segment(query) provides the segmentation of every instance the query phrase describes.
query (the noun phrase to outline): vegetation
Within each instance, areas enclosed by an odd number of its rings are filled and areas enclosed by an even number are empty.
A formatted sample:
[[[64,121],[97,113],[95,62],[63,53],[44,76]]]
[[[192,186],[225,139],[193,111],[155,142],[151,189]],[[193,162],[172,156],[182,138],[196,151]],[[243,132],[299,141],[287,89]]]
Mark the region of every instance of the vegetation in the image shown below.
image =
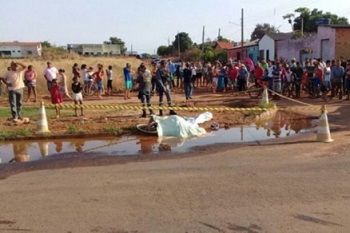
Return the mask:
[[[33,133],[33,131],[29,128],[21,128],[15,131],[7,131],[1,130],[0,133],[0,139],[1,141],[5,140],[9,138],[17,138],[28,137],[32,135]]]
[[[288,19],[288,21],[292,26],[293,31],[299,31],[303,30],[303,32],[316,32],[317,30],[318,22],[323,19],[327,19],[330,20],[330,24],[335,25],[348,25],[349,23],[347,18],[338,16],[329,12],[324,12],[317,9],[315,8],[311,12],[309,8],[303,7],[298,8],[294,11],[299,15],[297,16],[293,13],[286,14],[283,18],[284,19]],[[303,28],[301,28],[302,24],[302,20],[303,22]]]
[[[251,35],[251,41],[258,39],[261,39],[265,34],[270,33],[276,33],[279,31],[274,27],[267,23],[262,23],[264,24],[257,24]]]
[[[121,54],[125,54],[127,50],[127,48],[125,46],[125,42],[121,39],[117,37],[111,37],[110,36],[109,41],[104,41],[104,44],[118,44],[120,45],[121,53]]]
[[[117,136],[121,134],[121,129],[115,125],[107,125],[103,127],[103,131],[106,133],[109,133]]]

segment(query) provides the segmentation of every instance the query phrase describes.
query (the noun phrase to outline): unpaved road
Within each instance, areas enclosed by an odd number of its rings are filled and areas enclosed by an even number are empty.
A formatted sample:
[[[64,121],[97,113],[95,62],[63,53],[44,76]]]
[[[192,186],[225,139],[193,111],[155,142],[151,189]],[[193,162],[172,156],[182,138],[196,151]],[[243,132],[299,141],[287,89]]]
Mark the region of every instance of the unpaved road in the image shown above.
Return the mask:
[[[332,131],[333,143],[325,143],[315,142],[316,135],[312,134],[296,137],[240,146],[224,146],[220,149],[204,149],[196,153],[176,158],[163,158],[139,162],[135,161],[119,163],[107,162],[99,166],[71,167],[69,162],[59,168],[18,173],[0,180],[0,232],[57,232],[72,233],[89,232],[93,233],[156,232],[236,232],[240,233],[283,232],[350,232],[350,174],[349,115],[350,111],[348,102],[338,101],[330,109],[329,119]]]

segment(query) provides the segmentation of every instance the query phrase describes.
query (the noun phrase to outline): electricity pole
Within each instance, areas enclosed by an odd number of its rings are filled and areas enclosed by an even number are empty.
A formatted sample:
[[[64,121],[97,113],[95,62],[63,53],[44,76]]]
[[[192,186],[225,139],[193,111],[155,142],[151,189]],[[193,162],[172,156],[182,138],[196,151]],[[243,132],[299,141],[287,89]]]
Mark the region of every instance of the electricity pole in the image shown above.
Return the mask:
[[[243,51],[244,35],[244,21],[243,19],[244,15],[244,11],[242,7],[241,14],[241,55],[240,60],[243,61],[244,57]]]
[[[178,41],[178,51],[179,59],[181,59],[180,45],[180,40],[179,31],[177,34],[178,39],[177,37]]]
[[[202,39],[202,52],[204,52],[204,44],[205,30],[205,26],[203,26]]]

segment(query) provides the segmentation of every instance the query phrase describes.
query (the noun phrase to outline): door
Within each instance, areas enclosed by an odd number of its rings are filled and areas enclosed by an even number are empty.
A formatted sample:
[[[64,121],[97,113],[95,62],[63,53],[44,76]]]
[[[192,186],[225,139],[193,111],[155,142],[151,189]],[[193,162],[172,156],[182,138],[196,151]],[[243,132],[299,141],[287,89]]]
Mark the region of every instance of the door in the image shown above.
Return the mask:
[[[324,61],[329,60],[330,60],[330,55],[329,57],[330,50],[329,46],[330,44],[329,39],[322,39],[321,42],[321,59],[322,57]]]

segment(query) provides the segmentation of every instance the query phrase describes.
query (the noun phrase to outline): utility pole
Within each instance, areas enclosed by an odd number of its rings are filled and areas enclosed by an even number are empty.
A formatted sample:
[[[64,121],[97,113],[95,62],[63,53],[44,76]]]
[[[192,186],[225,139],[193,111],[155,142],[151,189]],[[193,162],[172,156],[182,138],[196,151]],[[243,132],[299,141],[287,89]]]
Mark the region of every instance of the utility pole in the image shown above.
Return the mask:
[[[168,47],[170,44],[170,40],[168,36]]]
[[[244,17],[243,19],[244,15],[244,10],[242,7],[241,14],[241,53],[240,60],[243,61],[244,57],[243,51],[244,35]]]
[[[304,25],[304,20],[302,16],[301,17],[301,37],[303,37]]]
[[[177,34],[178,39],[177,37],[178,41],[178,51],[179,59],[181,59],[180,45],[180,40],[179,31]]]
[[[205,26],[203,26],[202,39],[202,52],[204,52],[204,45],[205,31]]]
[[[221,30],[219,27],[218,32],[218,38],[220,38]]]
[[[130,53],[132,53],[129,55],[133,55],[133,45],[131,43],[131,49]]]

